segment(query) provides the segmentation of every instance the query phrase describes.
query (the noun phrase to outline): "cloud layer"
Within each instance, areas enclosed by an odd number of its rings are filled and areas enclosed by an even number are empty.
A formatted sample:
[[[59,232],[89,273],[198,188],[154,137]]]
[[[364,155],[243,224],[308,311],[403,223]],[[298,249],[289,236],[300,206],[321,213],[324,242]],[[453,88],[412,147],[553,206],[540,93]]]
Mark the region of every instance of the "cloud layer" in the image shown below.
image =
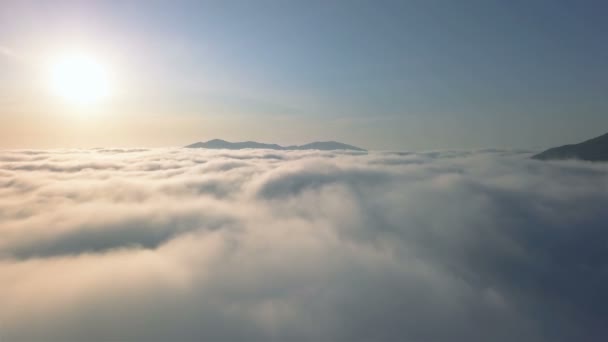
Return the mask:
[[[347,153],[300,151],[216,151],[181,149],[98,149],[0,151],[0,340],[234,341],[481,341],[600,341],[607,335],[608,303],[608,165],[577,162],[542,162],[529,160],[526,152],[492,150],[415,153]]]

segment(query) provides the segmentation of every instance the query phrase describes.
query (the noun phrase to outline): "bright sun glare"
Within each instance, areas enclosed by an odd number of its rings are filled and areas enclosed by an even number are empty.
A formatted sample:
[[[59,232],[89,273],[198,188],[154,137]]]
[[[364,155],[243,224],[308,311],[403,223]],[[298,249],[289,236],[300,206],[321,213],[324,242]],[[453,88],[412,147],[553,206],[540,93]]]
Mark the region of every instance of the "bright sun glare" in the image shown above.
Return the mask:
[[[56,59],[51,66],[50,81],[52,90],[54,94],[62,98],[71,104],[82,105],[87,105],[95,103],[107,97],[110,93],[110,83],[108,71],[104,66],[92,57],[82,54],[69,54]]]

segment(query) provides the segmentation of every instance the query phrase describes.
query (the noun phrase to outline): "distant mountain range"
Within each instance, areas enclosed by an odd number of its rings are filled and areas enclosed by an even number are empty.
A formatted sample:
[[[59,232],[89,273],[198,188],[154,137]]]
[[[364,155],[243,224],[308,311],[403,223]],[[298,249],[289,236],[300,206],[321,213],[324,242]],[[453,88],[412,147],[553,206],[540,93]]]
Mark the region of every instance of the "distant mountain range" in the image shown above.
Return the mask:
[[[282,146],[275,144],[268,144],[251,141],[241,142],[230,142],[219,139],[214,139],[206,142],[198,142],[184,147],[188,148],[224,149],[236,150],[245,149],[261,149],[284,150],[342,150],[365,151],[365,149],[342,143],[333,141],[314,142],[303,145]]]
[[[542,160],[554,160],[575,159],[591,161],[608,161],[608,133],[603,135],[577,144],[566,145],[549,149],[532,157],[532,158]]]

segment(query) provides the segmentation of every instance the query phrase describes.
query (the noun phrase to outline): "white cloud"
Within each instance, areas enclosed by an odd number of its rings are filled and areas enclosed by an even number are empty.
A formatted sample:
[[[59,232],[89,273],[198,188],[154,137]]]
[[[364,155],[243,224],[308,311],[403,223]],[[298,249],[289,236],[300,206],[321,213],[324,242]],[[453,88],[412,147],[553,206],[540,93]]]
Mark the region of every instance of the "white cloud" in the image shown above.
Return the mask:
[[[0,334],[6,340],[226,340],[468,341],[472,340],[519,341],[601,340],[606,334],[606,245],[608,221],[608,165],[600,164],[533,161],[526,152],[489,150],[416,153],[354,153],[295,151],[215,151],[180,149],[4,151],[0,155]]]

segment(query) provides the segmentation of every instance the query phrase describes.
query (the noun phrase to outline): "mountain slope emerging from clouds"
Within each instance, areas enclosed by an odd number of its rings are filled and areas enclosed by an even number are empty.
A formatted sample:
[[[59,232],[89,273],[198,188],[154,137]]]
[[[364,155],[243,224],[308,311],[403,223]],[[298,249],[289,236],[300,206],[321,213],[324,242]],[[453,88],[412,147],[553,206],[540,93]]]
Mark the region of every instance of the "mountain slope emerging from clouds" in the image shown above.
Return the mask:
[[[355,146],[333,141],[314,142],[303,145],[294,145],[285,147],[275,144],[268,144],[250,141],[242,142],[230,142],[219,139],[214,139],[206,142],[198,142],[184,147],[188,148],[224,149],[236,150],[245,149],[262,149],[285,150],[343,150],[366,151],[366,150]]]
[[[533,156],[534,159],[545,160],[556,160],[575,159],[591,161],[608,161],[608,133],[605,134],[578,144],[573,144],[552,148]]]

